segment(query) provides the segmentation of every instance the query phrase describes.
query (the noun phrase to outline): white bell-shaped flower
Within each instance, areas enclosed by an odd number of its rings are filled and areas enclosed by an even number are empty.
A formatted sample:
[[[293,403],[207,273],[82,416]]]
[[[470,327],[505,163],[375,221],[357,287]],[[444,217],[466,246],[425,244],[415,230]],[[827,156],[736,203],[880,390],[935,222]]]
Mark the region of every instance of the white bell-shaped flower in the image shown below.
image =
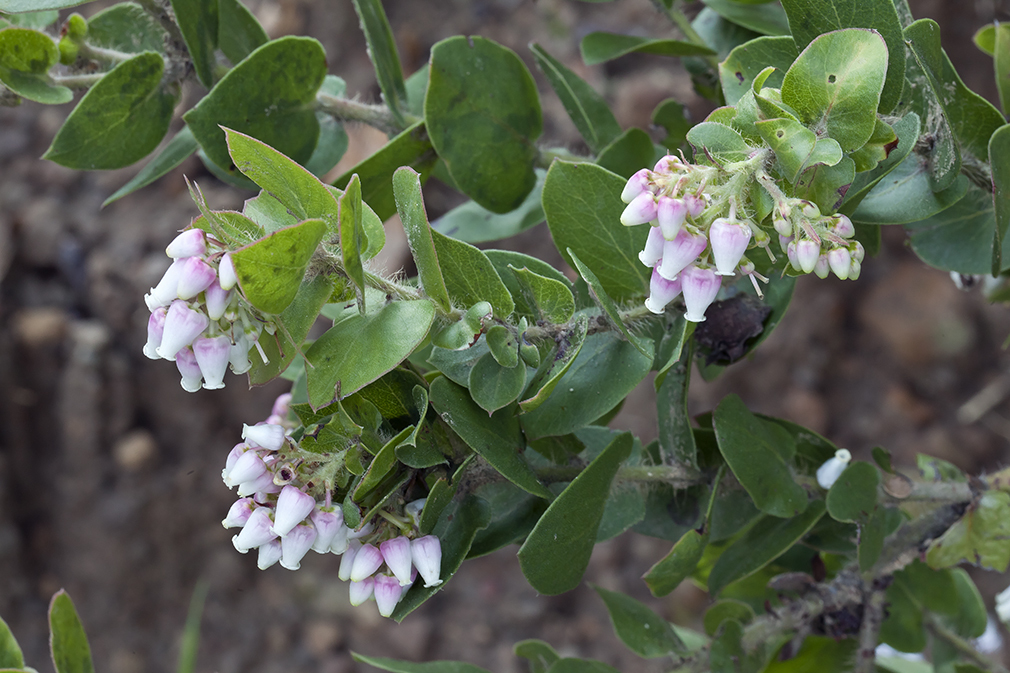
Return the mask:
[[[838,449],[834,456],[819,467],[816,473],[816,477],[819,485],[825,489],[830,489],[848,466],[851,459],[851,453],[845,449]]]

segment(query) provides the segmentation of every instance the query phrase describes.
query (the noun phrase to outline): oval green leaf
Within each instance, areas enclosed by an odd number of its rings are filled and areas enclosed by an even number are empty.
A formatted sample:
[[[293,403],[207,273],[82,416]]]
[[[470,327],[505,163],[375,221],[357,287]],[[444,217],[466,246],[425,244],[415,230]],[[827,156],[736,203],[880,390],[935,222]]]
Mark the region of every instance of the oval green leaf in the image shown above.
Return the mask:
[[[320,220],[307,220],[296,225],[281,229],[232,253],[232,259],[242,292],[252,305],[263,312],[274,314],[280,313],[293,301],[311,258],[326,231],[326,225]]]
[[[473,399],[479,406],[490,414],[513,403],[526,385],[526,367],[504,367],[497,362],[491,353],[487,353],[479,359],[470,371],[468,386]]]
[[[404,126],[403,110],[407,103],[407,96],[403,74],[392,31],[382,6],[380,0],[354,0],[353,4],[366,39],[368,56],[372,61],[383,98],[398,123]]]
[[[490,303],[496,316],[503,319],[509,316],[515,307],[510,293],[498,275],[489,259],[477,248],[434,231],[429,231],[431,236],[440,265],[446,288],[451,298],[462,305],[469,305],[483,301]]]
[[[395,170],[392,182],[396,205],[418,273],[418,278],[422,289],[445,313],[451,309],[451,302],[436,250],[424,205],[419,174],[411,168],[405,166]],[[484,301],[483,297],[477,297],[477,302]]]
[[[826,498],[827,510],[831,517],[838,521],[854,523],[855,522],[865,523],[877,506],[877,489],[880,479],[879,474],[872,464],[865,462],[855,462],[847,467],[831,487]]]
[[[763,84],[769,87],[780,88],[785,74],[798,56],[798,51],[791,36],[773,37],[765,36],[747,42],[735,48],[719,66],[720,81],[728,105],[735,105],[745,93],[749,91],[756,75],[769,66],[777,68]]]
[[[62,589],[53,596],[49,606],[50,646],[53,663],[57,673],[94,673],[91,653],[86,634],[77,612],[68,594]]]
[[[607,608],[615,633],[628,648],[644,659],[687,654],[687,649],[670,624],[641,602],[623,593],[610,591],[598,586],[592,587],[603,600]]]
[[[429,83],[424,103],[425,118],[431,142],[459,188],[483,207],[497,213],[509,212],[520,206],[535,184],[536,178],[533,168],[539,153],[534,143],[542,131],[542,115],[535,83],[528,69],[514,52],[485,38],[456,36],[442,41],[432,47],[429,71]]]

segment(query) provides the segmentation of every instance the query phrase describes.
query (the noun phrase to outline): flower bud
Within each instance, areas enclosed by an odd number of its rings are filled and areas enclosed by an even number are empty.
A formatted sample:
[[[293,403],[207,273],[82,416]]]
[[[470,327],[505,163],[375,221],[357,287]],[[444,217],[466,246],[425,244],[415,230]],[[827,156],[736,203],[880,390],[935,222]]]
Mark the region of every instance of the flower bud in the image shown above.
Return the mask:
[[[854,260],[861,263],[864,260],[865,252],[863,245],[859,242],[855,241],[848,246],[851,257]]]
[[[356,540],[351,540],[343,554],[338,570],[338,579],[345,581],[350,580],[354,559],[361,548],[361,543]]]
[[[426,498],[422,498],[408,503],[404,506],[404,513],[410,519],[413,526],[419,529],[420,525],[420,519],[426,502]]]
[[[306,519],[312,512],[316,504],[312,497],[293,485],[287,485],[282,488],[278,498],[273,531],[283,539],[297,525]]]
[[[343,512],[339,506],[317,507],[311,513],[310,518],[317,533],[312,549],[319,553],[326,553],[331,550],[333,541],[343,526]]]
[[[202,372],[192,349],[185,347],[176,354],[176,364],[179,371],[182,376],[181,383],[182,387],[188,392],[196,392],[201,388],[202,378]]]
[[[706,200],[701,196],[694,194],[688,194],[683,197],[683,201],[687,209],[687,214],[693,218],[697,218],[704,210],[707,206]]]
[[[222,523],[223,528],[243,527],[247,522],[255,508],[255,506],[251,498],[241,498],[232,505]]]
[[[175,300],[168,309],[161,343],[156,350],[157,354],[170,361],[174,361],[178,352],[187,346],[207,328],[209,321],[205,315],[199,311],[192,309],[183,300]]]
[[[218,389],[224,387],[223,379],[229,362],[228,358],[231,346],[229,337],[223,336],[209,338],[198,338],[193,343],[194,356],[205,381],[203,387],[207,389]]]
[[[848,278],[851,261],[851,257],[849,251],[845,248],[837,248],[830,251],[827,255],[828,262],[831,269],[839,279],[844,280]]]
[[[372,577],[368,577],[359,582],[352,581],[349,586],[349,601],[352,606],[358,606],[362,604],[372,597],[375,581]]]
[[[1005,624],[1010,623],[1010,586],[995,596],[995,608],[998,618]]]
[[[283,554],[281,541],[278,539],[274,539],[260,546],[258,554],[257,567],[263,571],[275,564],[281,559]]]
[[[623,189],[621,198],[624,203],[629,203],[642,193],[650,190],[649,171],[644,168],[635,173],[628,181]]]
[[[411,553],[413,564],[425,581],[425,587],[437,586],[443,582],[440,578],[442,553],[439,539],[433,535],[427,535],[411,541]]]
[[[290,410],[291,401],[293,397],[291,393],[283,393],[277,397],[272,406],[271,415],[283,417],[287,417]]]
[[[338,529],[332,540],[329,552],[340,555],[348,551],[350,542],[347,534],[351,531],[346,525],[342,525]]]
[[[813,220],[819,219],[821,215],[820,211],[817,205],[809,201],[801,201],[801,211],[805,218]]]
[[[281,489],[273,483],[273,476],[268,470],[258,477],[252,480],[242,482],[238,484],[237,495],[244,496],[254,495],[254,499],[258,502],[264,502],[262,495],[274,493],[278,493]]]
[[[662,257],[664,247],[665,239],[660,228],[653,226],[650,229],[644,250],[639,253],[639,259],[646,267],[654,267]]]
[[[819,256],[813,272],[819,279],[826,279],[828,276],[830,271],[830,267],[827,255],[821,254]]]
[[[687,208],[683,201],[666,196],[660,196],[657,201],[657,211],[656,216],[663,236],[666,240],[671,241],[675,239],[683,224],[687,215]]]
[[[652,312],[658,314],[662,314],[665,310],[666,305],[680,294],[682,289],[682,282],[680,278],[673,280],[668,280],[662,277],[657,269],[654,269],[650,281],[650,295],[645,302],[645,306]]]
[[[834,456],[819,467],[816,473],[816,477],[820,486],[825,489],[829,489],[846,469],[851,459],[851,455],[849,451],[845,449],[838,449]]]
[[[800,241],[796,242],[796,260],[799,265],[798,269],[805,273],[811,273],[816,265],[820,252],[820,247],[814,240],[805,239]]]
[[[852,238],[855,234],[854,226],[849,218],[841,213],[830,216],[830,226],[837,235],[843,238]]]
[[[792,237],[793,233],[792,223],[778,211],[774,211],[773,216],[773,227],[780,236],[788,238]]]
[[[270,451],[276,451],[283,447],[285,443],[285,431],[283,427],[279,425],[261,423],[253,426],[243,424],[242,438],[252,444],[266,449]]]
[[[692,265],[684,269],[682,276],[682,290],[686,307],[685,318],[692,322],[702,322],[706,319],[704,314],[708,307],[714,300],[721,286],[721,277],[717,275],[710,269],[705,269]]]
[[[850,263],[850,269],[848,275],[848,280],[857,280],[861,272],[861,263],[853,258]]]
[[[412,565],[410,541],[402,535],[395,538],[382,542],[379,547],[381,554],[388,568],[399,582],[400,586],[404,586],[410,583],[410,577]]]
[[[656,164],[653,171],[657,173],[672,173],[679,172],[684,169],[684,164],[679,156],[672,154],[668,154],[660,159]]]
[[[233,544],[240,553],[246,553],[251,549],[264,544],[278,537],[271,530],[272,522],[269,508],[261,507],[254,510],[238,535],[232,537]]]
[[[674,280],[683,269],[695,261],[708,245],[708,239],[703,234],[693,234],[686,228],[682,228],[674,241],[665,241],[662,261],[658,267],[660,274],[668,280]]]
[[[183,264],[183,260],[175,260],[169,267],[164,274],[159,282],[145,298],[148,307],[151,311],[160,306],[167,306],[177,299],[178,282],[182,272]]]
[[[374,597],[380,614],[384,617],[389,617],[392,613],[400,599],[403,592],[402,583],[397,578],[386,575],[380,575],[374,579]]]
[[[378,548],[371,544],[364,544],[355,555],[353,564],[351,568],[350,577],[350,581],[361,581],[375,573],[383,563],[383,558],[381,553]]]
[[[237,276],[232,262],[230,253],[225,253],[221,258],[219,264],[218,273],[220,286],[226,290],[230,290],[236,286],[237,282]]]
[[[158,307],[151,313],[148,324],[148,338],[143,350],[145,356],[151,359],[160,359],[157,350],[161,343],[163,336],[166,317],[167,313],[167,309],[163,307]]]
[[[215,281],[216,277],[214,269],[199,257],[189,257],[182,260],[182,269],[178,280],[177,293],[179,299],[190,300],[205,290]]]
[[[231,291],[225,290],[220,286],[219,282],[215,279],[205,290],[205,303],[210,320],[215,321],[219,320],[223,317],[231,298]]]
[[[262,475],[267,472],[267,466],[256,451],[250,449],[242,453],[231,469],[226,472],[225,479],[225,484],[230,488],[246,482],[250,482],[256,480]]]
[[[312,546],[317,534],[311,523],[304,522],[297,525],[285,535],[281,539],[282,556],[280,562],[283,567],[289,570],[298,570],[302,559]]]
[[[235,338],[234,342],[231,346],[229,352],[229,363],[234,374],[239,375],[246,373],[251,369],[251,363],[248,355],[250,347],[250,343],[244,334],[239,333]]]
[[[650,192],[643,192],[634,198],[627,206],[623,212],[620,219],[622,224],[626,226],[632,226],[647,223],[656,218],[657,212],[657,204],[654,195]]]
[[[752,235],[750,227],[746,223],[732,222],[725,218],[718,218],[712,223],[709,233],[712,255],[714,259],[718,274],[724,276],[733,275],[736,267],[746,250]]]
[[[206,254],[207,250],[205,232],[198,228],[191,228],[179,234],[166,248],[166,255],[171,258],[175,259],[179,258],[200,257]]]

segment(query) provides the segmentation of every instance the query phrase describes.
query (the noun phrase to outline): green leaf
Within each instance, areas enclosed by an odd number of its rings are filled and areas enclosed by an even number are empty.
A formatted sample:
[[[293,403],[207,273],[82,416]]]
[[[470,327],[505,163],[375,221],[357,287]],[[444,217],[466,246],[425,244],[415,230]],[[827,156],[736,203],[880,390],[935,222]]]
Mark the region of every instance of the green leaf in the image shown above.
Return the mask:
[[[538,44],[534,43],[530,46],[538,68],[547,78],[549,83],[560,99],[566,111],[591,151],[596,154],[621,134],[621,129],[607,103],[590,85],[552,56]]]
[[[560,659],[560,655],[547,643],[541,640],[533,639],[528,639],[516,643],[513,649],[514,654],[518,657],[527,659],[529,663],[531,673],[545,673],[549,667],[555,663]]]
[[[164,61],[160,54],[145,52],[119,64],[90,89],[67,119],[43,157],[69,168],[87,170],[120,168],[135,162],[154,150],[167,132],[176,98],[160,88]]]
[[[687,650],[685,645],[672,629],[671,625],[644,604],[625,594],[607,590],[598,586],[592,586],[605,603],[616,634],[627,647],[643,658],[653,658],[686,654]]]
[[[6,622],[0,617],[0,669],[21,669],[24,665],[24,661],[22,651],[17,641]]]
[[[503,319],[510,315],[515,307],[510,293],[498,275],[489,259],[480,250],[473,246],[446,236],[436,231],[429,230],[447,290],[451,298],[464,305],[470,305],[477,302],[486,301],[492,305],[495,315]]]
[[[235,175],[222,126],[254,137],[300,164],[305,164],[311,156],[319,138],[319,124],[314,111],[315,98],[326,74],[326,55],[320,43],[310,38],[287,36],[264,44],[228,72],[200,102],[183,116],[210,160],[227,173]]]
[[[841,211],[850,216],[870,191],[894,170],[911,152],[919,137],[920,121],[919,116],[912,111],[893,124],[893,129],[898,138],[897,146],[890,149],[887,157],[871,170],[857,173],[853,182],[846,194],[846,198]]]
[[[491,325],[488,330],[486,339],[492,355],[496,362],[504,367],[512,368],[517,366],[519,361],[518,344],[515,334],[503,325]],[[521,322],[517,329],[520,333],[525,330],[525,323]]]
[[[269,37],[254,15],[238,0],[218,0],[218,30],[217,43],[224,54],[233,64],[237,64],[258,48],[269,41]]]
[[[968,573],[962,568],[954,568],[949,571],[954,581],[957,598],[945,607],[954,609],[953,615],[949,610],[945,612],[945,619],[960,636],[971,638],[978,638],[982,636],[987,627],[988,618],[985,604],[978,589]]]
[[[936,268],[967,274],[990,274],[994,255],[992,249],[996,222],[993,207],[993,197],[991,193],[972,186],[964,197],[945,210],[919,222],[906,225],[911,235],[911,247],[923,261]],[[1002,258],[1004,269],[1010,261],[1007,239],[1003,243]],[[964,187],[962,175],[954,186]]]
[[[170,0],[173,12],[200,82],[209,90],[215,85],[215,57],[214,52],[217,46],[218,28],[218,2],[204,0]]]
[[[559,270],[544,261],[519,252],[500,250],[485,250],[485,254],[491,261],[501,279],[509,291],[515,302],[515,312],[534,320],[538,319],[539,314],[535,306],[530,305],[525,298],[523,289],[515,273],[515,269],[527,269],[540,276],[560,283],[570,290],[572,284]]]
[[[723,625],[721,632],[712,642],[709,656],[711,673],[758,673],[762,669],[766,659],[765,654],[766,642],[757,643],[754,651],[745,648],[742,641],[744,634],[742,625],[734,620],[727,620]]]
[[[878,32],[886,44],[886,52],[891,57],[886,60],[886,81],[880,94],[879,112],[884,113],[890,112],[898,103],[902,96],[905,77],[905,45],[900,21],[893,0],[784,0],[782,4],[788,17],[797,48],[803,48],[823,34],[842,29],[857,28],[871,29]],[[884,72],[884,63],[880,63],[881,72]]]
[[[706,56],[716,54],[713,50],[693,43],[669,39],[654,39],[604,32],[591,32],[582,39],[580,46],[582,57],[586,65],[596,65],[635,52],[669,56]]]
[[[62,589],[53,596],[49,606],[50,646],[53,663],[57,673],[93,673],[94,669],[88,640],[77,612],[68,594]]]
[[[87,22],[87,43],[92,46],[96,46],[128,53],[141,53],[145,51],[164,52],[167,33],[152,15],[147,12],[139,5],[133,2],[122,2],[107,8],[90,17]]]
[[[397,463],[395,448],[409,437],[415,428],[409,425],[384,444],[372,460],[354,491],[354,500],[360,502],[363,497],[376,488]]]
[[[464,370],[479,356],[473,347],[483,332],[484,322],[491,317],[492,308],[489,302],[478,302],[468,309],[459,321],[442,328],[432,336],[433,353],[429,361],[444,372],[450,379],[467,386],[467,373],[459,382],[460,374],[455,365],[467,364]],[[447,355],[453,362],[440,359],[439,353],[444,349],[450,351],[466,351],[465,355]],[[480,342],[479,346],[486,346],[485,342]],[[487,351],[486,347],[481,350],[481,354]],[[448,370],[442,365],[448,365]]]
[[[851,154],[857,172],[863,172],[871,170],[888,158],[889,154],[898,144],[898,138],[893,128],[885,122],[878,118],[873,134],[864,146]]]
[[[548,669],[547,673],[620,673],[618,670],[600,661],[575,658],[564,658],[557,662]],[[586,1],[599,1],[597,0],[583,0]]]
[[[522,456],[525,443],[518,420],[508,408],[490,416],[473,402],[466,389],[453,383],[445,377],[439,377],[432,382],[429,391],[431,404],[447,424],[476,452],[501,474],[517,486],[534,495],[550,500],[553,496],[538,480],[532,469]]]
[[[516,366],[510,367],[504,367],[497,362],[491,352],[481,357],[470,371],[468,388],[473,399],[479,406],[490,414],[514,402],[525,387],[526,379],[526,368]]]
[[[782,101],[799,113],[803,123],[825,129],[828,136],[836,140],[844,151],[850,152],[859,148],[871,137],[876,123],[876,113],[884,83],[888,60],[888,49],[880,33],[858,29],[847,29],[825,34],[813,40],[802,52],[785,75],[782,86]]]
[[[986,25],[978,29],[974,35],[973,40],[976,46],[982,51],[990,56],[994,56],[996,48],[996,29],[1000,24],[995,22]]]
[[[719,67],[720,82],[721,82],[727,105],[735,105],[745,93],[749,92],[756,76],[770,65],[777,69],[763,84],[768,87],[780,88],[786,72],[798,56],[798,51],[792,38],[788,36],[770,37],[765,36],[749,41],[733,49]]]
[[[833,138],[818,139],[815,133],[799,123],[790,119],[772,119],[764,121],[759,121],[754,124],[761,136],[776,154],[779,169],[785,179],[795,183],[802,171],[815,164],[825,164],[832,167],[842,161],[842,149]]]
[[[637,128],[630,128],[601,150],[596,163],[602,167],[627,179],[643,167],[654,163],[657,158],[657,149],[646,132]]]
[[[422,289],[443,311],[448,312],[451,308],[451,303],[436,250],[424,205],[419,174],[409,167],[400,167],[393,175],[393,187],[397,207],[418,272],[418,278]],[[484,301],[479,296],[476,301]]]
[[[369,57],[372,61],[383,98],[397,123],[406,127],[403,115],[403,110],[407,103],[407,95],[400,61],[392,32],[380,0],[354,0],[354,7],[367,43]]]
[[[797,542],[818,522],[825,512],[824,502],[816,499],[806,507],[802,514],[788,519],[765,515],[740,538],[735,541],[720,555],[708,577],[708,590],[713,596],[717,595],[731,582],[753,574],[788,550]]]
[[[367,246],[367,237],[362,224],[362,213],[363,207],[360,182],[355,175],[338,201],[339,209],[339,224],[341,256],[344,269],[350,279],[360,291],[360,309],[363,314],[366,308],[365,301],[366,289],[362,255]]]
[[[621,463],[630,455],[634,437],[625,432],[612,441],[565,489],[550,505],[517,553],[523,573],[534,589],[543,594],[554,595],[568,591],[578,586],[587,567],[611,484]]]
[[[1007,231],[1010,226],[1010,126],[1003,126],[995,131],[989,141],[988,154],[992,175],[995,226],[992,249],[993,249],[991,272],[993,276],[998,275],[1002,268],[1002,250]],[[1008,58],[1010,58],[1010,44],[1007,44]]]
[[[704,4],[715,11],[724,18],[738,25],[764,35],[771,36],[786,36],[790,34],[789,25],[786,14],[780,5],[767,3],[751,4],[734,0],[703,0]]]
[[[939,26],[931,19],[922,19],[915,22],[905,30],[905,38],[920,67],[926,72],[928,82],[915,83],[924,87],[928,84],[949,120],[953,132],[963,148],[978,158],[986,158],[989,139],[995,130],[1004,124],[1004,117],[991,103],[964,85],[940,44]]]
[[[1010,564],[1010,494],[1000,491],[985,491],[977,504],[970,505],[964,516],[930,546],[925,557],[932,568],[943,568],[953,566],[963,562],[1002,573]]]
[[[542,276],[526,268],[521,269],[509,266],[511,271],[518,284],[520,292],[524,300],[524,308],[529,306],[532,311],[531,318],[558,324],[566,323],[573,316],[575,309],[575,301],[571,290],[567,283],[559,281],[555,279]]]
[[[880,481],[879,472],[868,462],[854,462],[848,466],[831,487],[826,498],[827,511],[836,521],[865,523],[878,506],[877,489]]]
[[[390,671],[394,673],[489,673],[487,670],[467,663],[455,661],[439,661],[416,663],[388,658],[376,657],[371,657],[352,652],[352,658],[356,661],[370,665],[385,671]]]
[[[150,184],[178,166],[198,149],[198,144],[188,127],[183,127],[163,148],[159,154],[145,165],[143,169],[103,202],[102,208],[121,198]]]
[[[0,0],[0,12],[13,14],[26,13],[42,13],[43,10],[54,10],[71,7],[83,4],[92,0]]]
[[[754,610],[746,603],[733,599],[721,599],[712,604],[705,612],[703,622],[705,633],[710,636],[715,636],[723,622],[729,620],[735,620],[742,624],[746,624],[755,618]]]
[[[651,346],[647,348],[644,341],[632,334],[622,320],[618,307],[606,292],[596,274],[578,259],[573,250],[570,247],[567,251],[573,262],[574,266],[588,286],[593,299],[609,319],[610,323],[615,326],[628,342],[633,346],[646,358],[652,359],[653,353]]]
[[[687,135],[687,139],[694,149],[696,159],[702,162],[717,165],[745,160],[749,155],[751,148],[737,131],[723,124],[716,122],[703,122],[691,128]]]
[[[458,240],[470,243],[488,242],[514,236],[545,221],[545,216],[541,201],[543,187],[547,172],[541,169],[536,169],[537,181],[533,189],[519,207],[509,213],[501,214],[493,213],[472,200],[457,206],[430,224],[434,230]]]
[[[248,301],[256,308],[266,313],[279,314],[293,301],[308,264],[326,230],[325,224],[320,220],[308,220],[277,231],[232,253],[232,259],[242,292]]]
[[[619,222],[624,205],[619,198],[626,181],[619,176],[592,164],[555,161],[548,172],[544,188],[543,203],[548,223],[555,245],[569,264],[574,264],[566,250],[571,249],[583,263],[596,270],[601,284],[608,294],[618,301],[642,298],[648,290],[649,274],[638,258],[639,251],[643,249],[648,234],[647,227],[625,227]]]
[[[700,532],[694,528],[684,534],[674,545],[668,554],[650,568],[643,578],[653,596],[665,596],[669,594],[694,572],[707,546],[709,538],[708,531]]]
[[[533,169],[539,153],[534,143],[542,131],[542,114],[534,80],[520,58],[512,51],[484,38],[456,36],[442,41],[432,47],[424,114],[431,142],[459,188],[483,207],[497,213],[509,212],[520,206],[535,184],[536,176]]]
[[[855,638],[840,639],[824,636],[807,636],[793,658],[785,661],[772,661],[770,665],[764,669],[764,673],[799,673],[815,670],[819,673],[846,673],[854,669],[853,663],[857,654],[858,644]],[[931,667],[928,673],[932,673]]]
[[[346,397],[390,371],[410,355],[425,337],[434,318],[434,306],[427,300],[391,302],[376,312],[364,316],[355,314],[337,323],[313,344],[306,353],[306,358],[312,367],[307,370],[309,400],[315,410],[324,406],[336,399]]]
[[[526,398],[520,401],[519,405],[523,413],[532,412],[545,402],[572,365],[584,344],[588,330],[588,319],[585,314],[577,314],[570,327],[556,339],[556,350],[551,360],[542,364],[536,376],[527,388]]]
[[[832,166],[820,164],[809,167],[801,174],[794,192],[794,197],[807,199],[818,205],[822,213],[831,213],[837,210],[842,204],[846,194],[855,177],[855,167],[853,158],[846,156],[837,164]],[[823,143],[834,142],[830,139],[823,139],[818,141],[818,147]]]
[[[47,71],[59,60],[59,52],[51,37],[41,32],[26,28],[10,27],[0,30],[0,81],[13,92],[31,100],[45,104],[60,104],[68,102],[73,99],[73,92],[66,87],[54,85]]]
[[[667,135],[657,144],[670,152],[682,146],[686,139],[686,135],[692,125],[688,118],[686,108],[676,100],[671,98],[660,103],[653,112],[651,119],[653,125],[664,129]]]
[[[795,453],[795,442],[786,430],[777,425],[761,420],[750,412],[738,396],[730,394],[719,404],[714,413],[714,425],[720,451],[733,472],[760,510],[776,517],[791,517],[803,512],[807,505],[806,491],[793,480],[789,466]]]
[[[361,175],[363,200],[374,209],[383,222],[397,212],[392,183],[394,171],[403,166],[408,166],[418,172],[422,183],[427,179],[438,159],[430,142],[424,121],[419,121],[393,138],[382,148],[371,156],[350,169],[334,182],[335,187],[345,187],[354,173]]]
[[[927,221],[930,217],[947,209],[963,197],[968,189],[968,179],[959,175],[949,188],[936,192],[932,191],[929,174],[929,160],[912,152],[865,196],[850,217],[855,221],[868,224],[892,224],[915,223],[917,228],[928,227]],[[991,228],[986,233],[986,242],[991,243]],[[933,222],[932,227],[940,222]]]
[[[631,344],[611,332],[604,332],[587,337],[577,356],[557,385],[557,389],[541,404],[521,417],[523,428],[530,440],[553,435],[565,435],[591,423],[614,407],[644,379],[651,367],[651,355],[644,355]],[[647,350],[651,349],[651,341],[646,341]]]

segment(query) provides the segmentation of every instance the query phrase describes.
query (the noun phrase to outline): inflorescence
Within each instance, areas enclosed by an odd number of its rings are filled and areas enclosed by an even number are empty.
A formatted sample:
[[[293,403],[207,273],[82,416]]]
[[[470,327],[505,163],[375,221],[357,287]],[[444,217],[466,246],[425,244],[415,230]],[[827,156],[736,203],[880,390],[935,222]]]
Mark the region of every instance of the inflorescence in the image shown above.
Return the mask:
[[[785,196],[761,170],[758,160],[740,162],[738,175],[720,175],[724,169],[690,163],[675,155],[667,155],[651,170],[642,168],[628,180],[620,198],[627,204],[620,221],[627,226],[651,224],[645,247],[638,258],[653,270],[646,307],[659,315],[674,298],[683,295],[687,321],[704,322],[706,310],[717,297],[724,276],[749,275],[759,295],[761,291],[755,279],[768,280],[757,273],[753,262],[745,256],[749,249],[764,248],[772,260],[776,259],[769,247],[771,236],[758,223],[742,214],[742,207],[747,201],[744,191],[754,178],[774,199],[772,222],[793,274],[814,273],[823,279],[832,271],[841,279],[857,279],[864,254],[861,244],[850,240],[856,232],[846,215],[823,216],[815,203]]]
[[[285,569],[296,570],[310,549],[322,554],[330,553],[342,555],[337,577],[350,581],[349,593],[351,605],[358,605],[373,597],[380,613],[387,618],[419,574],[428,588],[441,584],[441,547],[438,537],[419,534],[420,516],[426,500],[416,500],[405,505],[400,512],[383,509],[379,524],[369,522],[354,529],[346,525],[342,508],[332,503],[332,491],[319,481],[309,462],[298,459],[298,449],[289,432],[292,424],[287,421],[291,394],[279,396],[267,421],[243,428],[243,442],[236,445],[228,455],[222,477],[228,488],[237,487],[240,498],[233,504],[222,523],[225,528],[242,528],[233,538],[234,547],[243,554],[258,549],[258,568],[265,569],[279,562]]]

